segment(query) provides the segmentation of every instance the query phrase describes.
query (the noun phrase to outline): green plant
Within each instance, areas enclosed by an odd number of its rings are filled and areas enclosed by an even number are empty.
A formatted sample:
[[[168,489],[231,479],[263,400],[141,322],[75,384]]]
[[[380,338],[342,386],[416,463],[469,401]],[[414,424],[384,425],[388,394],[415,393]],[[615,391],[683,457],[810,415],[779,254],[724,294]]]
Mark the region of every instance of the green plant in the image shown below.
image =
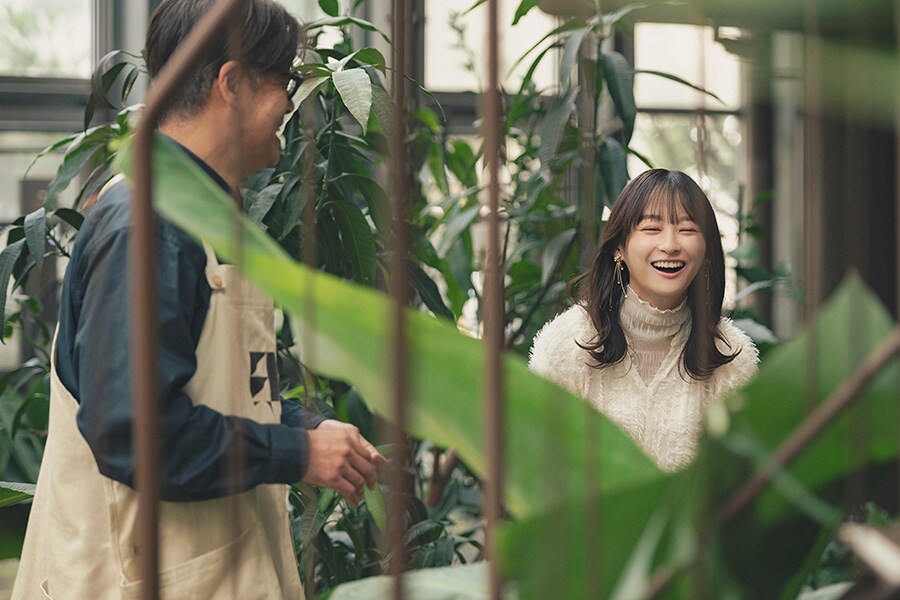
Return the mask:
[[[813,359],[819,366],[812,403],[819,403],[853,372],[860,360],[887,337],[891,322],[886,311],[856,277],[850,277],[812,325],[818,343],[811,358],[806,333],[772,351],[759,376],[727,403],[745,408],[723,429],[705,440],[699,461],[676,475],[662,475],[620,430],[577,399],[529,372],[520,358],[504,356],[508,457],[504,501],[517,519],[501,528],[501,558],[507,577],[516,582],[523,598],[588,597],[593,590],[632,598],[643,593],[655,568],[694,568],[672,591],[672,598],[742,594],[751,597],[794,597],[806,577],[805,559],[817,534],[833,530],[840,512],[832,507],[845,479],[865,464],[879,474],[893,468],[898,450],[895,372],[884,368],[859,401],[858,407],[819,429],[795,464],[776,473],[773,483],[733,524],[719,524],[713,518],[735,486],[767,460],[771,452],[807,415],[802,402],[784,402],[808,394],[804,364]],[[248,221],[233,222],[228,199],[193,166],[160,140],[155,149],[155,165],[166,173],[156,207],[180,226],[210,242],[222,256],[234,256],[237,235],[248,277],[293,312],[303,345],[318,347],[312,367],[318,372],[350,380],[380,414],[390,412],[385,361],[375,352],[389,340],[389,299],[375,291],[340,281],[295,263]],[[484,347],[443,322],[413,311],[406,313],[412,361],[410,367],[410,433],[457,449],[476,474],[486,472],[479,405]],[[862,418],[869,432],[849,456],[844,443]],[[315,306],[314,318],[304,307]],[[865,326],[849,328],[851,320]]]

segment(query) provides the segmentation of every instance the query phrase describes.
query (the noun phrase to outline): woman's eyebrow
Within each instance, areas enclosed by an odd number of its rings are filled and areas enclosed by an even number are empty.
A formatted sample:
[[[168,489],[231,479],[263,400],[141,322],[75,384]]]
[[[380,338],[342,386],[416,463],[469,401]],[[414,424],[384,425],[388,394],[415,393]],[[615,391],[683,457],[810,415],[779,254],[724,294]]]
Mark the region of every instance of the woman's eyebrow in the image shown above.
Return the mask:
[[[643,214],[639,222],[648,221],[662,221],[667,219],[660,215],[656,214]],[[677,224],[686,223],[684,222],[696,223],[690,216],[684,215],[678,219]]]

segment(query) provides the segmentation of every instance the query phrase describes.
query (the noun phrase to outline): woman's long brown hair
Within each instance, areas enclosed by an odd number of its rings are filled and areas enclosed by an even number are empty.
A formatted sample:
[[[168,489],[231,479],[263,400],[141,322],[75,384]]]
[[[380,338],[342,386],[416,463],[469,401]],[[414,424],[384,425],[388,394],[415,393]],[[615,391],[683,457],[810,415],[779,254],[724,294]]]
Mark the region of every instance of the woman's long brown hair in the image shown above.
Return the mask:
[[[687,301],[692,317],[690,334],[682,353],[682,364],[689,375],[696,380],[708,379],[717,368],[733,360],[741,350],[726,355],[717,348],[717,339],[729,346],[719,328],[724,291],[724,254],[714,212],[705,194],[691,178],[682,172],[662,169],[653,169],[640,174],[627,185],[614,203],[597,252],[590,269],[571,282],[570,288],[587,311],[597,332],[593,339],[576,341],[597,362],[591,366],[598,368],[621,361],[627,351],[627,343],[620,319],[623,294],[615,279],[614,258],[618,248],[624,245],[645,214],[661,214],[674,224],[685,214],[698,225],[706,243],[705,261],[688,288]],[[623,265],[623,283],[629,282],[628,268]]]

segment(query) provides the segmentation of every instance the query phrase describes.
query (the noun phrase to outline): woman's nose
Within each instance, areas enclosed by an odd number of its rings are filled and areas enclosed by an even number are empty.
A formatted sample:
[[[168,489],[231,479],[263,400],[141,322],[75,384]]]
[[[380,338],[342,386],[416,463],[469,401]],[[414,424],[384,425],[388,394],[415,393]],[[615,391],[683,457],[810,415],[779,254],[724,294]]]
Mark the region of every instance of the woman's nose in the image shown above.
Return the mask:
[[[659,242],[659,248],[663,251],[669,253],[677,252],[680,248],[677,232],[672,228],[665,228]]]

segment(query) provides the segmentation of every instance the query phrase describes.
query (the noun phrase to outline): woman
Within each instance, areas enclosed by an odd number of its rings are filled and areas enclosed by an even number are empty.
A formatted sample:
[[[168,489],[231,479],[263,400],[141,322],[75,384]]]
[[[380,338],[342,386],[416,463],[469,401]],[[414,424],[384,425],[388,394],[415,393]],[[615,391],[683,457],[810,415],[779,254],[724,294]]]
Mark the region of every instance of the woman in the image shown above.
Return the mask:
[[[664,471],[675,471],[687,465],[695,458],[705,405],[747,382],[757,372],[758,352],[749,337],[720,315],[724,293],[724,255],[713,210],[704,193],[691,178],[681,172],[655,169],[643,173],[627,184],[614,205],[591,268],[571,283],[579,302],[544,326],[534,339],[529,368],[581,396],[625,430]]]

